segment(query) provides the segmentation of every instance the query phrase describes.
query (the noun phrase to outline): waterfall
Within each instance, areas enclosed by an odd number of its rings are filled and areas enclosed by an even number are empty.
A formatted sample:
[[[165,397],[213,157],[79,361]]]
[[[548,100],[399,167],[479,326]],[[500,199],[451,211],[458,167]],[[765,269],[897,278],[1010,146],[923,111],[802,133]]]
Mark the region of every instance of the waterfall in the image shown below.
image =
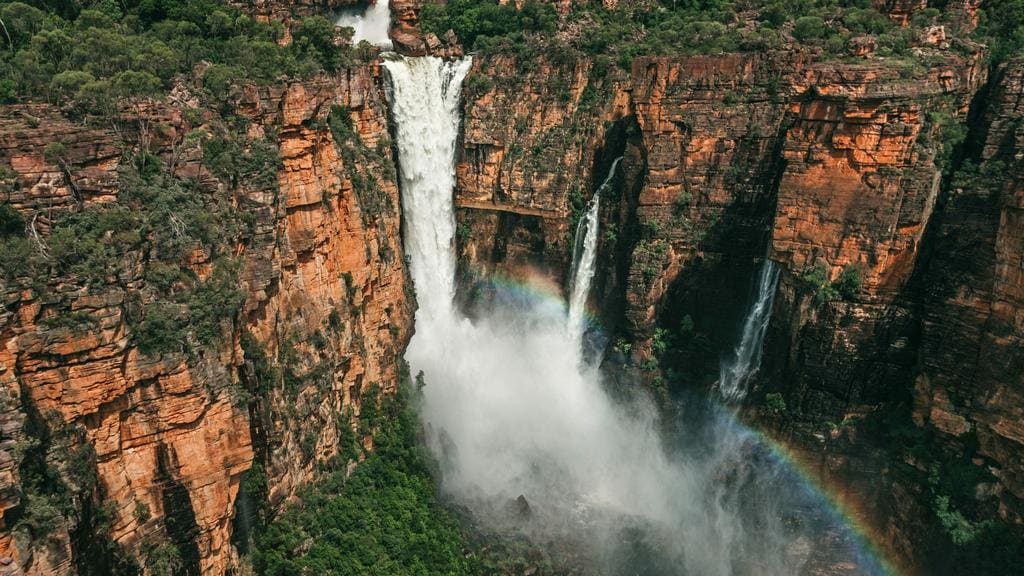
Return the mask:
[[[773,301],[779,277],[779,270],[775,263],[766,259],[761,268],[759,275],[757,296],[748,313],[744,325],[740,341],[730,360],[721,362],[718,389],[722,397],[728,401],[739,401],[745,397],[750,377],[756,372],[760,365],[764,337],[770,320]]]
[[[679,421],[688,428],[677,437],[666,435],[657,410],[644,395],[630,397],[627,385],[613,395],[595,364],[581,363],[581,344],[566,328],[565,304],[541,290],[525,290],[519,285],[503,288],[518,297],[499,298],[468,320],[453,305],[455,267],[453,190],[455,153],[460,117],[460,88],[471,64],[468,59],[451,62],[429,57],[384,60],[398,155],[404,239],[418,304],[414,334],[404,354],[413,374],[423,372],[425,385],[418,405],[426,446],[436,459],[441,493],[467,513],[481,530],[524,536],[552,551],[570,550],[575,563],[582,557],[607,574],[794,575],[800,573],[810,548],[797,540],[823,532],[823,524],[806,515],[816,505],[766,449],[759,448],[757,437],[736,424],[730,413],[708,410]],[[599,196],[612,179],[610,173],[588,209],[572,283],[576,314],[581,312],[593,270]],[[798,509],[802,522],[784,521],[787,515]],[[529,503],[529,514],[523,515],[522,501]]]
[[[430,318],[443,318],[452,314],[452,300],[454,296],[455,260],[453,245],[455,223],[453,203],[455,146],[460,122],[459,109],[461,84],[471,64],[469,58],[448,63],[436,57],[387,59],[383,63],[389,74],[392,111],[395,118],[405,230],[405,248],[411,259],[411,270],[421,315]]]
[[[568,308],[568,327],[570,336],[579,343],[582,339],[584,330],[585,309],[591,283],[594,276],[599,233],[599,204],[601,195],[612,183],[616,169],[623,157],[618,157],[613,162],[605,179],[594,194],[577,226],[572,257],[570,292]]]
[[[355,45],[364,40],[371,44],[385,48],[390,48],[392,44],[389,34],[390,22],[390,13],[389,0],[375,0],[366,8],[359,7],[342,9],[335,22],[336,26],[353,28],[354,32],[351,44]]]

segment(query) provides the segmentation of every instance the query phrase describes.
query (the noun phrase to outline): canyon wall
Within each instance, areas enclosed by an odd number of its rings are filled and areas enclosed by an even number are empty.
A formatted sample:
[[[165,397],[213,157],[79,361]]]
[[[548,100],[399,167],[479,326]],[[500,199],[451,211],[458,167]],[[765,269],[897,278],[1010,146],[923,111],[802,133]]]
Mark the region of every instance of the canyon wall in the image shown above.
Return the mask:
[[[599,159],[609,162],[594,150],[604,139],[605,125],[629,114],[623,99],[613,103],[610,110],[599,109],[598,89],[614,84],[613,78],[603,82],[591,79],[591,63],[585,60],[554,63],[547,61],[523,63],[508,55],[489,59],[477,59],[463,90],[466,106],[461,150],[456,165],[457,183],[455,202],[459,225],[457,233],[462,273],[471,275],[514,274],[520,267],[560,284],[568,270],[574,209],[577,218],[592,181],[591,166]]]
[[[973,451],[977,464],[993,474],[992,495],[998,504],[998,516],[1020,523],[1024,515],[1024,470],[1020,456],[1024,443],[1024,214],[1024,60],[1015,59],[997,68],[968,140],[964,161],[953,175],[934,222],[931,251],[921,273],[923,300],[918,357],[913,384],[913,421],[935,432],[944,442]]]
[[[138,314],[155,306],[154,274],[160,270],[153,254],[136,248],[119,255],[104,283],[92,283],[54,269],[41,284],[8,277],[3,283],[4,308],[0,318],[0,378],[5,387],[0,444],[0,555],[4,574],[129,573],[133,561],[155,571],[156,563],[172,557],[182,573],[222,574],[235,562],[231,540],[240,483],[244,480],[277,508],[322,469],[347,465],[353,442],[364,441],[358,417],[364,395],[394,392],[398,378],[398,359],[410,333],[412,304],[400,245],[398,195],[377,66],[367,66],[276,87],[250,86],[232,96],[231,107],[246,129],[235,137],[249,160],[260,143],[271,143],[267,177],[227,177],[190,136],[221,131],[222,119],[210,108],[194,114],[199,103],[186,84],[177,87],[168,101],[129,112],[139,116],[126,124],[152,136],[149,149],[205,196],[223,195],[244,216],[247,229],[228,245],[194,249],[181,264],[183,273],[211,286],[220,271],[212,250],[236,263],[225,290],[238,290],[242,301],[237,312],[214,310],[216,337],[205,343],[186,330],[179,351],[153,353],[140,349]],[[6,106],[0,118],[0,149],[8,200],[38,233],[42,247],[53,243],[48,230],[61,211],[99,213],[118,204],[126,165],[140,146],[137,137],[104,127],[88,128],[70,122],[49,106]],[[56,135],[64,146],[59,157],[45,151]],[[26,474],[48,478],[45,486],[33,486]],[[45,539],[33,532],[50,527]]]
[[[477,58],[466,84],[465,134],[458,164],[459,248],[465,291],[481,273],[534,274],[564,286],[574,224],[614,157],[624,157],[610,200],[602,203],[601,265],[595,285],[612,364],[623,364],[653,384],[674,389],[709,389],[717,379],[719,358],[735,345],[761,260],[771,258],[783,269],[762,367],[748,412],[800,450],[832,485],[874,508],[859,508],[895,553],[918,565],[940,566],[943,536],[932,514],[937,488],[927,476],[945,457],[925,461],[908,454],[925,446],[968,463],[965,474],[978,474],[979,518],[1000,517],[1013,524],[1019,516],[1019,429],[1020,266],[1016,214],[1019,210],[1019,61],[989,79],[981,52],[936,48],[928,50],[930,66],[894,65],[880,60],[824,61],[811,51],[794,50],[768,54],[636,58],[630,71],[594,70],[595,58],[561,59],[556,55],[526,63],[507,56]],[[928,438],[902,452],[879,446],[894,440],[874,433],[890,414],[908,409],[908,432]],[[784,400],[782,414],[758,407],[769,392]]]

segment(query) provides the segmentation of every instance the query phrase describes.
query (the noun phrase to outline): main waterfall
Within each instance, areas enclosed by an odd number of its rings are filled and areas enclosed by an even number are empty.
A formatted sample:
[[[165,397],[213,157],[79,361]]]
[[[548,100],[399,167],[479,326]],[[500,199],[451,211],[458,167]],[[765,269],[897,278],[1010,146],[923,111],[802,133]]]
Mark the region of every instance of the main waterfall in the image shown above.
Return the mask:
[[[568,550],[575,563],[584,559],[601,573],[712,576],[798,574],[808,555],[804,530],[822,530],[817,524],[798,528],[780,512],[813,507],[783,466],[728,414],[705,409],[686,434],[668,435],[652,404],[640,394],[609,394],[596,366],[582,362],[578,338],[568,330],[566,304],[536,291],[501,299],[469,320],[453,305],[455,273],[453,187],[461,83],[471,65],[468,59],[452,62],[426,57],[385,59],[398,153],[406,248],[419,305],[406,358],[413,372],[423,372],[425,384],[420,407],[426,444],[437,460],[442,495],[472,515],[476,528],[502,535],[519,535],[548,550]],[[572,298],[580,306],[592,275],[596,241],[587,227]]]

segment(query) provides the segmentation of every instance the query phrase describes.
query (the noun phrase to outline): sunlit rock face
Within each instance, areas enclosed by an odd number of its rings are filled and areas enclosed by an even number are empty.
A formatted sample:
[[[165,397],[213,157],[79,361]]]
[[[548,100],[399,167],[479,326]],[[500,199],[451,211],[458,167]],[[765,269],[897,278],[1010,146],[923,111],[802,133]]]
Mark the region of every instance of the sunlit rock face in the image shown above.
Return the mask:
[[[146,356],[135,347],[130,316],[145,299],[147,262],[136,253],[123,275],[107,285],[84,287],[71,278],[51,278],[44,298],[35,290],[8,289],[0,322],[0,382],[9,392],[3,405],[4,458],[0,459],[0,505],[5,517],[18,511],[19,460],[11,456],[40,423],[70,433],[67,446],[46,456],[60,469],[79,451],[95,450],[97,488],[112,512],[110,533],[97,534],[138,555],[146,533],[162,529],[171,514],[187,527],[185,565],[204,574],[221,574],[233,564],[232,526],[241,477],[256,461],[267,475],[270,503],[279,506],[341,450],[339,442],[358,417],[361,394],[374,387],[393,393],[397,380],[397,361],[409,333],[412,315],[399,233],[398,190],[390,160],[386,115],[376,67],[368,66],[340,75],[272,87],[246,87],[236,102],[238,112],[250,121],[250,139],[261,140],[270,133],[280,158],[272,183],[240,182],[232,192],[253,216],[253,236],[245,247],[231,247],[239,261],[238,283],[246,298],[239,317],[221,327],[224,336],[197,359],[181,354]],[[14,169],[12,205],[30,215],[43,206],[61,207],[114,205],[119,191],[117,135],[104,129],[83,129],[44,106],[8,106],[0,117],[0,157]],[[64,574],[87,554],[71,520],[59,526],[52,544],[22,541],[17,547],[10,531],[0,534],[0,552],[28,574]],[[187,123],[179,107],[172,104],[143,110],[147,121],[167,127],[153,144],[162,158],[178,157],[177,172],[210,187],[223,186],[202,162],[202,151],[184,149],[181,138],[191,130],[209,128]],[[268,381],[271,392],[248,402],[237,394],[254,386],[255,350],[275,366],[288,368],[302,384],[286,395]],[[324,120],[334,105],[342,108],[364,148],[385,150],[386,163],[362,154],[345,160]],[[61,132],[68,175],[42,152],[54,132]],[[201,280],[214,268],[210,255],[199,250],[188,258],[188,268]],[[367,206],[352,183],[374,177],[382,202]],[[75,312],[96,322],[88,331],[54,324],[52,319]]]

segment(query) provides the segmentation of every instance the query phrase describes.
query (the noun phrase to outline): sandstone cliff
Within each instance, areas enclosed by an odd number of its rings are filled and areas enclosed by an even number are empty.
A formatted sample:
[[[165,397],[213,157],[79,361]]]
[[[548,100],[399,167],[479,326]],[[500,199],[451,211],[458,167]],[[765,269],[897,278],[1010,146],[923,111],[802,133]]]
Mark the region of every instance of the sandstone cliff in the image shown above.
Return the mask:
[[[182,85],[168,102],[147,107],[138,125],[155,134],[150,149],[209,194],[223,194],[245,217],[250,227],[229,246],[216,247],[237,261],[237,285],[245,299],[238,314],[217,323],[218,337],[205,345],[187,334],[188,352],[147,353],[138,348],[138,307],[154,297],[152,254],[130,251],[121,256],[108,283],[96,284],[55,271],[44,285],[26,285],[16,279],[3,283],[4,308],[0,318],[0,378],[5,388],[0,459],[0,549],[6,573],[20,574],[109,573],[111,561],[151,566],[169,547],[184,573],[220,574],[233,564],[232,525],[241,479],[255,463],[261,474],[249,479],[278,506],[323,466],[344,466],[357,432],[361,395],[395,390],[399,357],[410,328],[411,310],[399,236],[398,196],[377,67],[369,66],[274,88],[249,87],[233,96],[235,111],[248,125],[239,142],[244,149],[270,140],[275,151],[268,178],[225,178],[186,135],[219,130],[216,113],[193,114],[197,102]],[[5,107],[0,124],[0,158],[9,168],[8,199],[48,244],[48,224],[61,208],[77,211],[118,204],[124,166],[138,142],[106,128],[82,128],[45,106]],[[43,510],[57,495],[32,493],[23,476],[40,468],[63,486],[69,500],[60,511]],[[194,250],[181,266],[201,282],[209,282],[217,267],[209,250]],[[45,512],[54,526],[47,539],[30,539],[16,526]],[[64,145],[60,156],[43,152],[55,134]],[[348,130],[332,130],[327,120],[333,114]]]
[[[952,177],[935,222],[932,251],[923,267],[924,312],[921,321],[921,340],[913,385],[913,418],[918,425],[934,430],[944,441],[976,451],[977,464],[995,476],[998,515],[1019,523],[1024,515],[1024,470],[1020,456],[1024,443],[1024,256],[1024,131],[1024,61],[1017,59],[997,69],[970,139],[964,162]]]

